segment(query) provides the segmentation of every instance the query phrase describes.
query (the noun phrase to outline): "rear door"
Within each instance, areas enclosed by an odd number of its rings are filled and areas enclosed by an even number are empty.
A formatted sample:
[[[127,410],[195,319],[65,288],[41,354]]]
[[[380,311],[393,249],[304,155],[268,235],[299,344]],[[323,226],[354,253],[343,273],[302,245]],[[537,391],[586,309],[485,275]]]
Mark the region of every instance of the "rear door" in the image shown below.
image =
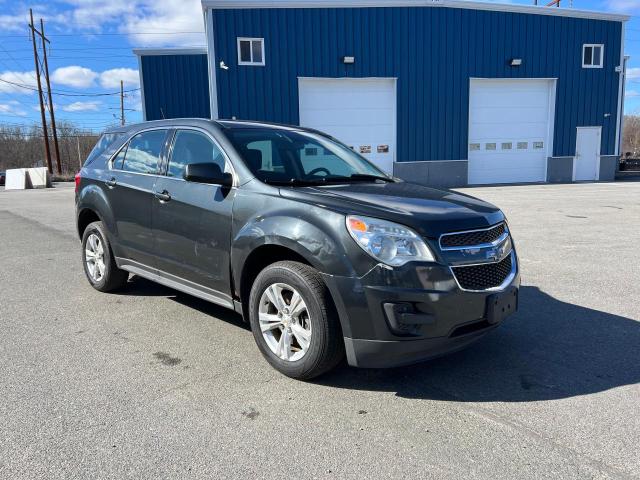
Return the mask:
[[[168,131],[164,129],[156,129],[139,133],[125,145],[114,159],[106,182],[108,199],[115,217],[117,250],[115,255],[128,260],[134,264],[138,263],[148,267],[154,267],[152,224],[151,226],[152,201],[155,193],[154,187],[158,176],[162,154]]]
[[[183,177],[186,164],[201,163],[218,163],[223,171],[231,171],[231,167],[225,154],[210,134],[200,129],[176,129],[170,151],[165,175],[160,177],[155,186],[158,197],[154,199],[152,213],[157,265],[161,273],[212,296],[212,300],[231,305],[230,276],[230,245],[232,210],[235,188],[186,181]]]

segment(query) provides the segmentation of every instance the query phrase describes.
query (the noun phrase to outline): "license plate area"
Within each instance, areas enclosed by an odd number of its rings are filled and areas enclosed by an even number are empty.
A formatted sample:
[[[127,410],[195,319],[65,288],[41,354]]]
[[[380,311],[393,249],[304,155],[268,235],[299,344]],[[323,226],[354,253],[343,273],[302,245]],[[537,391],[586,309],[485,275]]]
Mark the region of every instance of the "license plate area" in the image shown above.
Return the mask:
[[[496,324],[502,322],[507,317],[517,311],[518,307],[518,289],[515,287],[510,287],[508,290],[488,296],[487,298],[486,313],[486,319],[489,324]]]

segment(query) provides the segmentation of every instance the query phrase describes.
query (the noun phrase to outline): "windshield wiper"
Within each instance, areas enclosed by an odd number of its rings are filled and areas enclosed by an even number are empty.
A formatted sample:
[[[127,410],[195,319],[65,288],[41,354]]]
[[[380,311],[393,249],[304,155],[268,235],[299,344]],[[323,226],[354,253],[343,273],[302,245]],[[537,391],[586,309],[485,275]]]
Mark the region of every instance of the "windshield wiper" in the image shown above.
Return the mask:
[[[349,176],[329,176],[312,179],[308,179],[292,178],[288,180],[277,180],[263,179],[262,181],[268,184],[282,186],[314,186],[354,182],[362,182],[376,181],[378,180],[391,183],[395,182],[394,178],[368,174],[353,174]]]
[[[368,174],[353,174],[346,178],[359,181],[373,181],[380,180],[389,183],[395,183],[394,179],[390,177],[376,175]]]
[[[283,186],[311,186],[322,185],[326,183],[326,181],[321,179],[315,180],[308,180],[302,179],[292,178],[288,180],[280,180],[260,179],[265,183],[272,185]]]

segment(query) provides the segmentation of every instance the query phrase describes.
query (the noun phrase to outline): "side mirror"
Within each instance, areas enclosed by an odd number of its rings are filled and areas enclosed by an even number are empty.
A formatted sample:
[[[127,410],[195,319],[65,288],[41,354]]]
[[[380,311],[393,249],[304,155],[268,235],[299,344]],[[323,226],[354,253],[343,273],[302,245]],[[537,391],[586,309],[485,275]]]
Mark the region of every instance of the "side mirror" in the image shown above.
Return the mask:
[[[187,164],[184,173],[184,178],[186,181],[218,185],[227,187],[231,187],[233,183],[233,178],[231,173],[223,172],[218,164],[214,163],[197,163],[193,164]]]

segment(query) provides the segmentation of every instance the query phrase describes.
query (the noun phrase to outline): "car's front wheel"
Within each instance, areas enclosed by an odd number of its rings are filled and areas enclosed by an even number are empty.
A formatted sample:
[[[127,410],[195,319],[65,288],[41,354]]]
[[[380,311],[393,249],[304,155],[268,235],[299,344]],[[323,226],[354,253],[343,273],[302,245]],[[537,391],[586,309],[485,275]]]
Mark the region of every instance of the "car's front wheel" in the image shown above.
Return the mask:
[[[253,284],[249,301],[249,314],[251,326],[256,342],[263,355],[272,366],[285,375],[299,379],[309,379],[322,374],[336,366],[344,356],[344,345],[336,312],[327,289],[319,275],[312,267],[298,262],[284,261],[269,266],[260,273]]]
[[[98,221],[88,225],[83,233],[82,242],[82,255],[84,270],[87,278],[93,287],[102,292],[107,292],[115,290],[125,285],[128,279],[128,273],[118,268],[117,266],[102,223]]]

